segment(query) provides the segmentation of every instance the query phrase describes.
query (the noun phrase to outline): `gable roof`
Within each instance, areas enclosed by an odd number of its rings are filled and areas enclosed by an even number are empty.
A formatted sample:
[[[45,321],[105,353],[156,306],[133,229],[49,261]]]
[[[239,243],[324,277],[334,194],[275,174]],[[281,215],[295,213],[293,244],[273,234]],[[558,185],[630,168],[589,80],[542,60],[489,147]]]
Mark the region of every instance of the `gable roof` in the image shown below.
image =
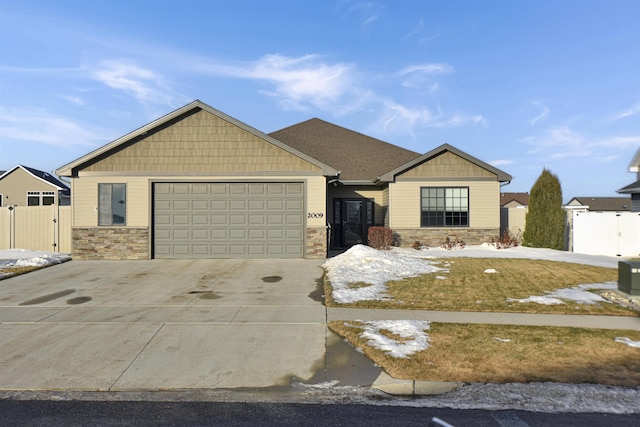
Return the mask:
[[[454,147],[448,144],[444,144],[412,160],[407,162],[392,170],[384,174],[380,177],[380,181],[392,182],[395,178],[395,176],[404,172],[437,156],[438,156],[447,151],[456,155],[496,175],[499,182],[506,182],[512,180],[512,176]]]
[[[142,127],[119,138],[56,170],[56,174],[63,176],[74,176],[77,170],[99,157],[107,155],[122,146],[134,139],[154,130],[186,114],[195,110],[203,110],[248,132],[259,138],[284,150],[289,153],[302,159],[320,168],[325,176],[337,176],[339,171],[328,165],[260,131],[198,100],[196,100]]]
[[[513,201],[514,201],[524,206],[528,206],[530,194],[529,193],[515,192],[506,192],[501,194],[500,205],[503,206]]]
[[[572,205],[572,202],[576,201],[577,203],[573,203],[573,206],[581,205],[588,206],[590,211],[629,211],[631,206],[631,197],[575,197],[566,205]]]
[[[407,162],[420,156],[420,154],[346,128],[315,118],[308,120],[271,133],[269,135],[341,171],[340,178],[342,182],[352,182],[373,183],[383,174]]]
[[[69,192],[70,188],[63,182],[56,177],[46,172],[41,171],[36,169],[21,165],[16,165],[11,169],[0,174],[0,180],[6,176],[10,174],[17,169],[21,169],[23,170],[37,179],[45,182],[55,187],[58,191]]]

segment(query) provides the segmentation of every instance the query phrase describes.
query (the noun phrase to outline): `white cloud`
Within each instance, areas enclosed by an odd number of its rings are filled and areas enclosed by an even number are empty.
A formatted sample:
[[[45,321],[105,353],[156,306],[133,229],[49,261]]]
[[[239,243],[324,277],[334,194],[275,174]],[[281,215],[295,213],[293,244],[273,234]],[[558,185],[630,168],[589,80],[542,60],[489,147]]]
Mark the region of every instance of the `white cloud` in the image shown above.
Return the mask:
[[[80,97],[68,95],[64,96],[62,98],[70,102],[80,106],[84,105],[84,100]]]
[[[252,69],[245,73],[246,77],[269,81],[275,85],[275,92],[269,92],[270,95],[301,105],[308,103],[323,109],[328,109],[330,104],[337,101],[350,90],[352,79],[352,67],[344,63],[327,64],[321,61],[317,55],[307,55],[296,58],[286,57],[278,54],[264,56],[253,65]]]
[[[439,84],[434,81],[434,77],[439,75],[452,73],[456,70],[448,64],[438,63],[432,63],[430,64],[422,64],[409,66],[404,68],[396,73],[396,76],[402,79],[402,86],[409,88],[427,88],[431,93],[436,92],[439,88]]]
[[[514,160],[500,159],[498,160],[489,161],[488,163],[496,167],[501,166],[509,165],[514,163]]]
[[[417,128],[445,128],[469,125],[485,124],[484,118],[480,115],[474,115],[456,114],[446,115],[441,112],[434,114],[429,109],[418,107],[412,108],[397,103],[391,100],[384,101],[384,108],[375,127],[377,132],[392,134],[408,134],[414,136],[414,130]]]
[[[375,84],[381,80],[402,79],[407,86],[423,84],[428,91],[436,91],[439,86],[434,77],[455,72],[454,68],[449,64],[441,63],[428,63],[408,66],[390,75],[380,77],[362,73],[352,64],[341,62],[331,62],[316,54],[309,54],[297,57],[291,57],[278,54],[272,54],[264,56],[253,62],[235,63],[216,62],[202,63],[195,65],[200,72],[214,76],[245,79],[268,83],[274,86],[259,92],[276,99],[282,108],[301,110],[320,109],[338,117],[367,109],[373,115],[379,118],[370,126],[379,134],[406,134],[413,135],[416,128],[451,127],[480,124],[486,125],[484,117],[478,114],[443,113],[440,109],[435,113],[422,106],[411,106],[403,105],[392,98],[377,91]]]
[[[534,126],[547,118],[550,112],[549,108],[540,104],[536,102],[533,102],[533,105],[541,109],[541,111],[534,118],[529,121],[530,126]]]
[[[78,123],[63,117],[59,117],[43,111],[14,110],[10,112],[5,108],[0,108],[0,134],[7,140],[11,139],[34,142],[58,146],[87,145],[94,145],[105,140],[104,136],[86,128]]]
[[[166,81],[161,75],[150,70],[143,68],[128,60],[106,60],[101,62],[94,68],[92,73],[94,78],[107,86],[124,92],[132,96],[139,102],[143,104],[160,104],[173,106],[173,97]]]
[[[601,160],[610,161],[618,156],[612,153],[612,149],[631,149],[640,146],[640,136],[621,136],[607,137],[587,136],[574,130],[567,126],[560,126],[548,129],[538,136],[531,136],[523,139],[520,141],[533,146],[528,154],[539,154],[550,159],[558,159],[593,156]]]
[[[615,121],[619,120],[636,115],[640,114],[640,102],[623,111],[616,113],[610,117],[609,121]]]
[[[378,20],[383,7],[384,6],[379,3],[367,0],[368,1],[354,0],[347,0],[338,5],[338,10],[343,16],[356,15],[362,19],[361,25],[365,26]]]

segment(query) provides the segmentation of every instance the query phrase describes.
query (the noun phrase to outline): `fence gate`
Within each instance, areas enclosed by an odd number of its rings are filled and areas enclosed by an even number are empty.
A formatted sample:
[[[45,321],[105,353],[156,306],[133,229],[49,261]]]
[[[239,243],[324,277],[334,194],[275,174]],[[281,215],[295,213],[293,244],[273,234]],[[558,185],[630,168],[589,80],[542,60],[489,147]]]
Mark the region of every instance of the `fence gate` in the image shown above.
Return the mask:
[[[35,206],[29,207],[19,206],[11,209],[4,207],[0,208],[0,249],[12,249],[12,248],[69,253],[71,252],[71,206]]]
[[[588,254],[629,257],[640,257],[640,213],[634,212],[573,212],[573,252]]]

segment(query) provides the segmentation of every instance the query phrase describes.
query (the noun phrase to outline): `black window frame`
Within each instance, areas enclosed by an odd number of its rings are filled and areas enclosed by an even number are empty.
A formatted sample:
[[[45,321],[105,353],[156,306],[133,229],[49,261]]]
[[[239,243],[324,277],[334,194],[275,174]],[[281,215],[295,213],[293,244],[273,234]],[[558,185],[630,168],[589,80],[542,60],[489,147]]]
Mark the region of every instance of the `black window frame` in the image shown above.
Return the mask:
[[[420,188],[420,228],[462,228],[469,227],[470,221],[470,190],[468,186],[426,186]],[[466,193],[466,196],[461,194],[457,195],[455,190]]]
[[[127,226],[127,187],[126,183],[98,183],[98,226]],[[122,198],[124,200],[117,200],[119,193],[113,190],[115,186],[122,189],[123,193]],[[121,210],[113,208],[118,204],[122,204],[122,215],[117,215],[116,212]],[[108,203],[106,203],[106,199],[110,199]]]

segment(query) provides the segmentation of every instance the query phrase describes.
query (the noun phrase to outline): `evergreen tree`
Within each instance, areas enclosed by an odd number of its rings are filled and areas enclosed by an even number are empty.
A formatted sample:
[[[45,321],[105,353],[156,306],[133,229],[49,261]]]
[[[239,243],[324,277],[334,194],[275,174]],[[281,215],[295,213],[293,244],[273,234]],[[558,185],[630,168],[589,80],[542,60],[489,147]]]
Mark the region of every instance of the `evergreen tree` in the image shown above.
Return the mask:
[[[558,177],[545,168],[531,189],[523,239],[523,246],[557,249],[560,250],[564,249],[565,212],[562,203],[562,192],[560,183]]]

